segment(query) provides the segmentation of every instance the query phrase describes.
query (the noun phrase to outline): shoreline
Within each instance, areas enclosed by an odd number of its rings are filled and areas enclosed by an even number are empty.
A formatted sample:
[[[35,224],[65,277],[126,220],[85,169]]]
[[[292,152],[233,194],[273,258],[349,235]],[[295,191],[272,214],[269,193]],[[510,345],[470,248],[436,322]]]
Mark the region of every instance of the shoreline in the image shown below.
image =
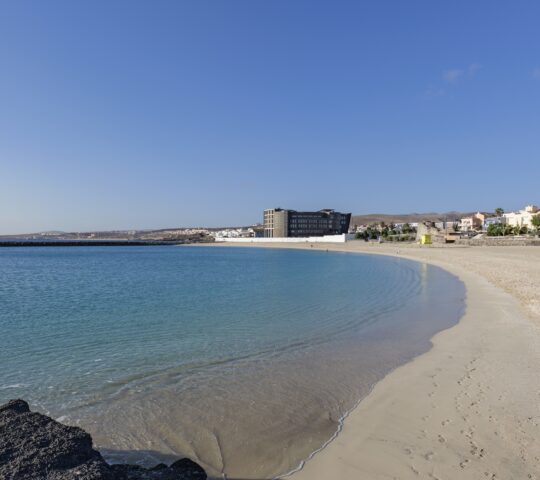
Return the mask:
[[[540,432],[540,380],[537,374],[540,363],[540,319],[539,310],[540,250],[530,247],[448,247],[378,244],[353,241],[345,244],[229,244],[219,246],[276,248],[292,248],[386,255],[414,260],[438,266],[455,275],[465,283],[467,291],[466,311],[458,324],[435,335],[430,350],[389,373],[345,417],[341,427],[334,436],[293,471],[279,478],[320,480],[332,478],[404,479],[413,478],[466,479],[489,478],[540,478],[540,446],[537,439]]]

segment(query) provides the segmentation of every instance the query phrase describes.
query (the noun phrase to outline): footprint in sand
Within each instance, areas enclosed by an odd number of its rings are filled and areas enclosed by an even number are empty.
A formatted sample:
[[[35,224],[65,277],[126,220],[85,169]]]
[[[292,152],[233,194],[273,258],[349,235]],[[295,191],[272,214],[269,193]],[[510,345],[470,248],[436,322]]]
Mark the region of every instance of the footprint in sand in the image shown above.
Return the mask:
[[[483,458],[485,454],[485,450],[483,448],[479,448],[474,442],[470,442],[471,447],[470,452],[471,454],[480,458]]]
[[[420,474],[419,470],[418,470],[413,466],[411,464],[410,468],[413,473],[417,476],[421,475]]]

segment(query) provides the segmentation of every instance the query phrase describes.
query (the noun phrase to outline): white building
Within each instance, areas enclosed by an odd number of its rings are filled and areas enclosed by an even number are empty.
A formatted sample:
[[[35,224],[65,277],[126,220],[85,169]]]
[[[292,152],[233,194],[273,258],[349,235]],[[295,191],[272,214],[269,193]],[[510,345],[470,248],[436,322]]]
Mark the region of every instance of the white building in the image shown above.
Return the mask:
[[[256,231],[250,227],[245,229],[241,228],[233,229],[226,229],[218,231],[210,232],[210,235],[216,239],[229,238],[251,238],[256,236]]]
[[[508,225],[516,227],[516,226],[521,227],[525,226],[529,228],[533,228],[532,222],[532,218],[540,213],[539,207],[535,205],[527,205],[524,209],[514,212],[504,213],[503,216],[504,222]]]

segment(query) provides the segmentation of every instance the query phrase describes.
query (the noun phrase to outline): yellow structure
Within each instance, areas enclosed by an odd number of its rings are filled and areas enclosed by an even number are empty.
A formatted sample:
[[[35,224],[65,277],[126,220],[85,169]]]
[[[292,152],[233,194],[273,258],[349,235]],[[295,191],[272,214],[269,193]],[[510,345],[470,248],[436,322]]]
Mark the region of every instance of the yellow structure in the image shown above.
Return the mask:
[[[421,237],[421,244],[423,245],[432,244],[432,236],[429,234],[423,234]]]

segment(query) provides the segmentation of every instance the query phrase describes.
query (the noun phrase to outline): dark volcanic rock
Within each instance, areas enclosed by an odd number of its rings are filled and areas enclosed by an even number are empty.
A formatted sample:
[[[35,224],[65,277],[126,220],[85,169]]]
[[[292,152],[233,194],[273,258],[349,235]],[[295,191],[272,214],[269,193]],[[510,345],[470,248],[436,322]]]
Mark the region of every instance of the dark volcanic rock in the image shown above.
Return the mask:
[[[206,474],[200,466],[188,459],[179,460],[169,467],[162,463],[149,470],[135,465],[108,465],[99,452],[93,449],[91,436],[80,428],[64,425],[47,416],[30,411],[28,404],[22,400],[12,400],[0,408],[0,479],[5,480],[186,480],[206,480]]]
[[[175,472],[180,473],[187,476],[190,480],[205,480],[207,477],[205,471],[198,464],[187,458],[183,458],[173,463],[169,468]]]
[[[78,428],[63,425],[44,415],[31,412],[26,402],[16,400],[0,407],[0,478],[11,479],[46,479],[70,480],[75,478],[113,480],[109,467],[98,452],[92,448],[92,440],[89,434]]]
[[[28,403],[20,399],[11,400],[7,403],[1,406],[0,407],[0,413],[5,411],[9,411],[17,413],[25,413],[30,412],[30,409]]]

